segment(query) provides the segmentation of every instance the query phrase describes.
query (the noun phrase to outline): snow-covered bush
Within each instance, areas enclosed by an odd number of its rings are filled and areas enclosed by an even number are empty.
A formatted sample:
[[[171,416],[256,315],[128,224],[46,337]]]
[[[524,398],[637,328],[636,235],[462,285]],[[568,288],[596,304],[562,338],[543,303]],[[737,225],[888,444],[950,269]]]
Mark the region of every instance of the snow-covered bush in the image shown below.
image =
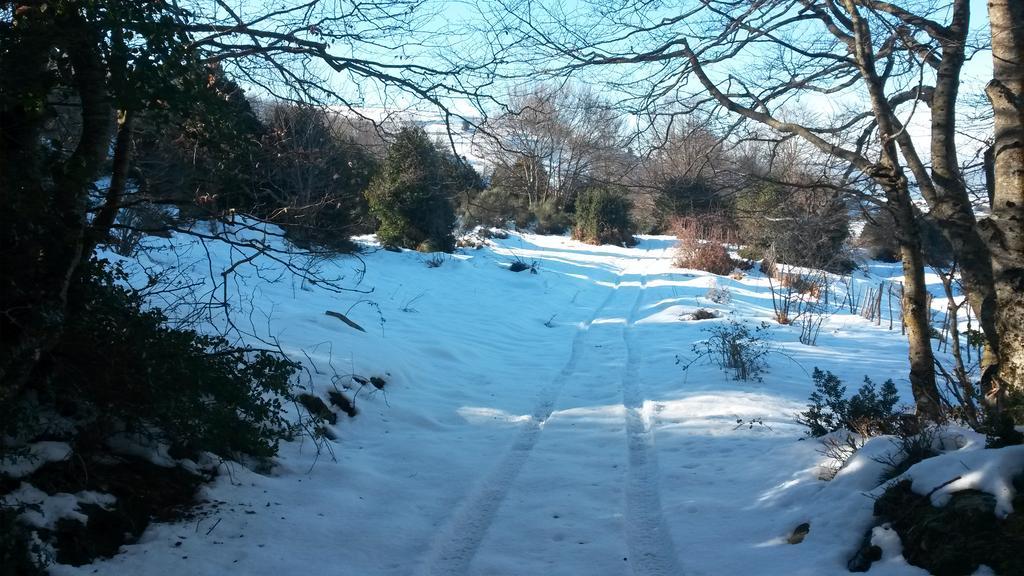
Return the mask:
[[[370,212],[379,222],[377,233],[379,240],[385,245],[417,249],[425,252],[452,251],[455,245],[454,231],[456,218],[449,198],[450,193],[441,156],[423,130],[407,128],[402,130],[390,147],[379,172],[366,192]]]
[[[630,219],[631,203],[622,193],[602,188],[592,188],[583,192],[576,201],[575,222],[573,237],[578,240],[593,244],[607,244],[630,245],[634,243],[633,234],[634,229]]]
[[[845,398],[846,388],[838,377],[828,371],[822,371],[816,367],[812,374],[815,390],[810,396],[807,410],[799,414],[796,421],[808,428],[808,435],[818,437],[843,429],[868,437],[881,434],[893,434],[897,432],[901,414],[896,408],[899,398],[894,384],[891,379],[883,383],[880,390],[867,376],[858,392],[849,398]]]
[[[30,531],[18,520],[19,510],[13,507],[0,506],[0,576],[40,576],[47,573],[36,549],[39,546],[32,543]]]
[[[997,498],[986,492],[970,489],[952,492],[948,502],[941,506],[934,505],[930,494],[922,494],[914,490],[915,479],[904,479],[889,486],[875,502],[873,511],[879,523],[887,523],[899,536],[903,556],[908,564],[918,566],[937,576],[953,576],[963,574],[1024,574],[1024,557],[1021,553],[1021,547],[1024,542],[1024,520],[1019,509],[1004,517],[997,510]],[[1012,483],[1019,489],[1024,486],[1024,477],[1018,476]],[[1019,506],[1022,498],[1018,497],[1015,506]],[[979,571],[980,566],[988,566],[987,570]]]
[[[897,477],[904,473],[913,465],[940,454],[936,447],[941,444],[941,430],[935,426],[925,426],[911,432],[902,429],[897,431],[898,433],[892,440],[897,450],[882,458],[876,458],[876,461],[886,464],[888,468],[882,478],[887,481]]]
[[[716,280],[714,280],[705,294],[705,298],[717,304],[727,304],[731,302],[732,298],[732,294],[728,287],[720,286]]]

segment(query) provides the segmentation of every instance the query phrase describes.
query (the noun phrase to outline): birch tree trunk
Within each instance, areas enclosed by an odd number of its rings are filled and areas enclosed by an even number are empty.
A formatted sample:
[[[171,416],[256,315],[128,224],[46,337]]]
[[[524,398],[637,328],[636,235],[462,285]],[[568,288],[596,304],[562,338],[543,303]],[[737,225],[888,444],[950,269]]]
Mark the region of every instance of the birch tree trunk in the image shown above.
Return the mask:
[[[1024,3],[1019,0],[989,0],[988,9],[992,35],[993,78],[985,90],[993,106],[995,133],[991,216],[978,223],[991,253],[997,309],[995,321],[998,338],[998,370],[988,391],[989,402],[1001,403],[1007,390],[1021,390],[1024,386]]]

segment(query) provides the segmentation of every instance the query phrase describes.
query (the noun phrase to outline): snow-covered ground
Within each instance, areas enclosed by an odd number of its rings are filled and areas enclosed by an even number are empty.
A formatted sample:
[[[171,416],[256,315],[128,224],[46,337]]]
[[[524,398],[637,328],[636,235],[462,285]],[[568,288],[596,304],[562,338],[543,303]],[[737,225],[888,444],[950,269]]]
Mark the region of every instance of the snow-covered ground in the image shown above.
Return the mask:
[[[906,345],[899,333],[842,311],[826,319],[816,347],[798,343],[799,328],[772,323],[769,333],[774,349],[761,381],[736,381],[714,365],[702,361],[683,372],[692,344],[707,337],[703,329],[731,317],[754,324],[773,316],[767,280],[755,270],[740,280],[672,267],[672,237],[643,237],[636,248],[585,245],[563,237],[514,234],[482,250],[464,251],[431,269],[421,253],[374,251],[357,260],[348,257],[320,263],[324,275],[363,276],[359,288],[373,293],[333,293],[283,275],[242,273],[231,289],[254,297],[246,322],[273,337],[311,372],[315,393],[353,385],[352,374],[386,378],[384,391],[359,390],[355,403],[361,414],[332,427],[339,440],[318,451],[310,440],[284,445],[275,472],[263,476],[238,465],[225,465],[216,483],[203,489],[204,514],[186,523],[155,525],[117,557],[79,568],[56,566],[53,574],[336,575],[821,575],[846,573],[846,562],[869,526],[880,465],[864,455],[830,482],[820,480],[821,446],[793,422],[811,390],[812,367],[833,371],[854,391],[866,374],[878,383],[893,377],[907,402]],[[878,530],[877,540],[887,552],[871,574],[924,574],[898,557],[899,540]],[[212,268],[198,247],[191,275],[210,278],[227,265],[229,253],[213,249]],[[713,284],[730,291],[732,300],[718,305],[704,297]],[[516,259],[537,263],[538,274],[509,272],[507,265]],[[800,545],[785,542],[796,526],[809,521],[811,531]],[[687,315],[699,308],[718,310],[724,319],[693,321]],[[918,480],[925,493],[945,480],[940,469]],[[366,328],[365,334],[326,314],[339,311]],[[979,449],[979,439],[964,431],[959,446]],[[1019,453],[1005,465],[1009,471],[1024,459]],[[897,272],[881,266],[874,271],[884,277]],[[878,276],[859,280],[877,286]]]

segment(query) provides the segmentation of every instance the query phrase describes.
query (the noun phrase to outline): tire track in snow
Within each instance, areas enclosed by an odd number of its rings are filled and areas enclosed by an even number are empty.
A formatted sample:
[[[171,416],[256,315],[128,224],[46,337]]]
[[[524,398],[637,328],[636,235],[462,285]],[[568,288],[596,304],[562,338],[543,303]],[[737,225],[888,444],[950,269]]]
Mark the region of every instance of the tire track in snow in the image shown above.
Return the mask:
[[[626,410],[626,433],[629,459],[625,493],[626,512],[625,516],[626,540],[632,572],[638,576],[677,576],[681,574],[673,542],[662,512],[658,479],[658,466],[651,423],[650,413],[644,410],[644,400],[639,378],[641,355],[639,346],[635,339],[634,328],[646,290],[647,274],[646,269],[642,272],[638,294],[623,330],[627,359],[622,382],[623,403]]]
[[[519,432],[510,449],[496,466],[460,504],[439,536],[434,541],[418,574],[425,576],[455,576],[467,573],[484,537],[496,514],[539,439],[545,423],[554,411],[554,406],[565,384],[575,372],[583,354],[586,336],[592,325],[612,301],[621,286],[624,271],[619,273],[615,283],[608,295],[588,319],[579,326],[572,342],[570,356],[561,370],[540,393],[530,419]]]

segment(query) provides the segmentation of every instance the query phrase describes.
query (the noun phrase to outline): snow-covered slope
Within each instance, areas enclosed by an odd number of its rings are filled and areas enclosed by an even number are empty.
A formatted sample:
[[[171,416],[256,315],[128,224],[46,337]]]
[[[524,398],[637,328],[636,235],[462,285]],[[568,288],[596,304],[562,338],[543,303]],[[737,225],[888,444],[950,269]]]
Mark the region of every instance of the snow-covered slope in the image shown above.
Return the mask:
[[[383,392],[364,386],[355,397],[360,414],[333,427],[339,440],[319,452],[310,440],[284,445],[275,473],[263,476],[238,465],[225,465],[217,482],[204,490],[203,515],[188,522],[150,527],[141,541],[113,559],[78,568],[55,566],[54,574],[335,575],[840,575],[870,520],[876,467],[868,460],[829,483],[819,480],[820,446],[792,421],[812,389],[809,373],[814,365],[835,372],[854,389],[866,374],[878,382],[893,377],[907,401],[905,345],[899,334],[841,312],[827,320],[815,348],[798,343],[799,328],[773,324],[769,331],[775,350],[761,382],[738,382],[712,364],[698,363],[684,373],[678,362],[717,320],[693,321],[685,318],[698,307],[754,322],[771,319],[772,307],[766,279],[755,271],[739,281],[671,267],[672,237],[643,237],[636,248],[586,245],[561,237],[514,234],[491,247],[461,253],[432,269],[421,254],[374,251],[362,257],[366,273],[358,287],[373,293],[332,293],[284,276],[243,274],[231,288],[254,296],[246,322],[275,338],[310,370],[315,393],[355,384],[351,374],[386,378]],[[212,269],[203,258],[183,270],[197,278],[215,276],[230,255],[214,251]],[[360,260],[341,258],[320,264],[325,275],[359,276]],[[923,574],[890,554],[872,569],[873,574]],[[719,305],[704,298],[713,282],[731,291],[731,302]],[[786,544],[787,536],[804,521],[812,527],[802,545]],[[537,263],[538,274],[509,272],[507,265],[516,259]],[[359,333],[326,312],[341,311],[368,331]]]

